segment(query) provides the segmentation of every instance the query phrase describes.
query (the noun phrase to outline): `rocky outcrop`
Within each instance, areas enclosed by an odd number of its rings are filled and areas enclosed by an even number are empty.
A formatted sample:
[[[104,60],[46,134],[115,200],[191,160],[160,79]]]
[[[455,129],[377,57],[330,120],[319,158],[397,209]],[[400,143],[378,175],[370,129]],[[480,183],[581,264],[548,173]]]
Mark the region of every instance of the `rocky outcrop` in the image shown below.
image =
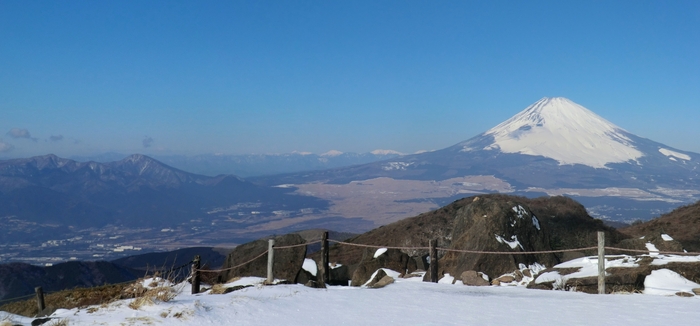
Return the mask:
[[[306,253],[306,246],[300,246],[295,248],[275,250],[273,269],[275,278],[294,282],[302,268]],[[268,240],[257,240],[236,247],[227,257],[223,267],[223,269],[232,267],[248,261],[268,250]],[[249,263],[234,269],[222,272],[218,277],[218,281],[223,283],[235,277],[250,276],[267,277],[267,255],[263,255]],[[276,247],[304,244],[305,242],[303,238],[296,234],[288,234],[274,238]]]
[[[475,197],[471,203],[461,208],[456,214],[452,236],[451,249],[490,252],[521,252],[551,250],[548,237],[539,220],[523,202],[518,201],[513,198],[508,199],[488,197]],[[529,254],[497,255],[481,253],[468,253],[448,252],[438,261],[440,274],[460,275],[465,271],[479,271],[493,277],[517,270],[520,264],[528,265],[538,263],[551,266],[559,262],[558,258],[552,254],[543,254],[535,255]]]
[[[361,262],[354,271],[351,284],[353,286],[359,286],[367,282],[374,272],[381,268],[387,268],[402,273],[410,273],[416,270],[416,262],[406,254],[396,249],[388,249],[382,254],[375,258],[374,259],[374,254],[368,256],[368,260]]]
[[[683,252],[684,249],[681,243],[667,235],[660,232],[649,232],[643,236],[622,240],[615,246],[622,248],[640,250],[649,250],[648,244],[652,244],[658,251],[673,252]]]

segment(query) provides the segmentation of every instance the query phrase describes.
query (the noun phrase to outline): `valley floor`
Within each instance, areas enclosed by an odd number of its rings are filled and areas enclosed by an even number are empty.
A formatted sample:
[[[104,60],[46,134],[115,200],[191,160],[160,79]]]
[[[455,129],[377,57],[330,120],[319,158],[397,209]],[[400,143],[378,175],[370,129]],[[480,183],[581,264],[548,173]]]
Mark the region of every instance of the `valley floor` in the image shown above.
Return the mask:
[[[575,292],[533,290],[520,287],[474,287],[461,285],[424,283],[414,279],[400,279],[382,289],[343,287],[331,287],[327,289],[314,289],[300,285],[254,286],[227,294],[213,295],[206,293],[195,295],[189,294],[189,284],[182,285],[180,293],[171,301],[141,306],[137,311],[128,307],[131,300],[119,301],[103,307],[57,311],[53,316],[68,320],[68,325],[142,325],[146,324],[191,325],[318,325],[326,324],[341,325],[548,325],[691,325],[700,320],[700,297],[688,298],[669,296],[633,294],[594,295]],[[0,322],[4,317],[27,325],[32,319],[16,316],[4,316],[0,311]],[[234,283],[245,284],[260,282],[259,278],[244,278]]]

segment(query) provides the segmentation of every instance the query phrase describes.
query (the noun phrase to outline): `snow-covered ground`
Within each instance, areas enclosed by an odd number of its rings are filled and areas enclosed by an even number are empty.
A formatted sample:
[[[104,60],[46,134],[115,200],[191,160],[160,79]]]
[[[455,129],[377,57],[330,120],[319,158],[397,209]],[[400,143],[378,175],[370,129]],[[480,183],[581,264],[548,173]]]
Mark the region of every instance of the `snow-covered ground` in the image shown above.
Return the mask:
[[[421,282],[420,278],[400,279],[384,288],[378,289],[343,287],[330,287],[326,289],[315,289],[298,285],[254,286],[226,294],[214,295],[206,293],[191,295],[187,283],[173,300],[144,306],[137,310],[129,308],[130,299],[99,307],[57,311],[53,316],[68,319],[68,325],[307,325],[331,324],[336,325],[544,325],[552,324],[567,325],[695,325],[700,319],[699,298],[636,294],[598,295],[560,291],[533,290],[515,286],[474,287],[457,284],[437,284]],[[676,276],[664,272],[654,276],[657,283],[669,280],[678,283]],[[228,285],[259,284],[263,278],[245,278]],[[32,320],[16,316],[3,316],[0,312],[0,320],[7,318],[27,325]]]

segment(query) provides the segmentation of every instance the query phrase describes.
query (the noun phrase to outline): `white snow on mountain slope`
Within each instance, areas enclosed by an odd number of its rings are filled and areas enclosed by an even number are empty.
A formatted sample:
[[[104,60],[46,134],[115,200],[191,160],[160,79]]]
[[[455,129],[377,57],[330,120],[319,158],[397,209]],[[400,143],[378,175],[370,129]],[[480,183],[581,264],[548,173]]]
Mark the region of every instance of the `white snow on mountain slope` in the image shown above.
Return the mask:
[[[583,107],[565,98],[557,97],[555,98],[543,98],[516,115],[493,128],[487,131],[484,136],[494,136],[494,143],[483,149],[490,150],[500,149],[503,153],[519,153],[523,154],[548,157],[557,160],[561,165],[580,164],[598,168],[606,168],[606,164],[633,161],[644,155],[634,145],[632,140],[626,136],[626,131]],[[468,152],[471,148],[464,148]]]
[[[331,157],[338,156],[344,154],[343,152],[336,150],[331,150],[329,151],[324,153],[319,156],[326,157]]]
[[[674,157],[688,161],[691,160],[691,157],[685,154],[680,153],[667,149],[663,148],[659,148],[659,152],[668,157],[670,158],[668,159],[673,159]]]
[[[369,153],[376,155],[404,155],[403,153],[393,150],[377,149],[372,151]]]

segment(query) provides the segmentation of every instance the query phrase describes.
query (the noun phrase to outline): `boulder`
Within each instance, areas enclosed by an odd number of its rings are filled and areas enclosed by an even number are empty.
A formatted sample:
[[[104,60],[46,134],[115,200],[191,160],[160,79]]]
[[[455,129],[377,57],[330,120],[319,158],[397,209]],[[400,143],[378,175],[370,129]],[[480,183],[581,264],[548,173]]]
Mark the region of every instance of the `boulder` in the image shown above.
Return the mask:
[[[309,280],[303,284],[307,287],[316,288],[326,288],[325,284],[322,282],[318,282],[314,280]]]
[[[367,282],[373,273],[380,268],[387,268],[402,273],[410,273],[416,270],[416,262],[406,254],[397,249],[388,249],[385,253],[375,258],[371,255],[365,255],[371,258],[361,262],[354,271],[351,282],[352,286],[360,286]]]
[[[504,275],[496,279],[501,283],[510,283],[515,281],[517,279],[513,276],[509,275]]]
[[[388,276],[384,270],[383,269],[379,269],[378,271],[377,269],[375,274],[373,271],[374,276],[367,284],[368,287],[371,287],[382,279],[383,277]]]
[[[520,270],[516,270],[514,273],[514,277],[516,282],[518,282],[522,281],[524,275],[523,274]]]
[[[395,279],[390,276],[386,275],[382,278],[377,282],[373,284],[367,286],[369,287],[372,288],[382,288],[392,283],[394,283]]]
[[[300,268],[298,275],[296,276],[295,283],[301,284],[305,284],[309,282],[310,281],[318,282],[317,277],[302,268],[301,270]]]
[[[460,278],[462,281],[464,285],[475,286],[487,286],[491,284],[481,276],[482,274],[475,271],[465,271],[461,273]]]
[[[306,254],[306,245],[288,249],[277,249],[274,253],[274,260],[273,269],[275,278],[290,281],[295,281],[302,267]],[[232,267],[248,261],[265,252],[268,248],[268,240],[257,240],[236,247],[227,257],[225,262],[222,268],[224,269]],[[252,276],[263,277],[267,277],[267,255],[263,255],[249,263],[234,269],[222,272],[218,277],[218,281],[222,283],[236,277]],[[305,242],[302,237],[296,234],[288,234],[280,236],[274,238],[276,247],[304,244]]]
[[[460,208],[456,213],[450,249],[492,252],[514,252],[551,250],[549,239],[538,218],[534,215],[523,201],[518,201],[518,197],[483,196]],[[483,272],[489,275],[502,275],[518,269],[519,264],[530,265],[537,262],[551,267],[560,261],[554,254],[504,255],[499,255],[480,253],[461,253],[448,251],[438,262],[439,274],[461,275],[465,271],[474,270]]]

